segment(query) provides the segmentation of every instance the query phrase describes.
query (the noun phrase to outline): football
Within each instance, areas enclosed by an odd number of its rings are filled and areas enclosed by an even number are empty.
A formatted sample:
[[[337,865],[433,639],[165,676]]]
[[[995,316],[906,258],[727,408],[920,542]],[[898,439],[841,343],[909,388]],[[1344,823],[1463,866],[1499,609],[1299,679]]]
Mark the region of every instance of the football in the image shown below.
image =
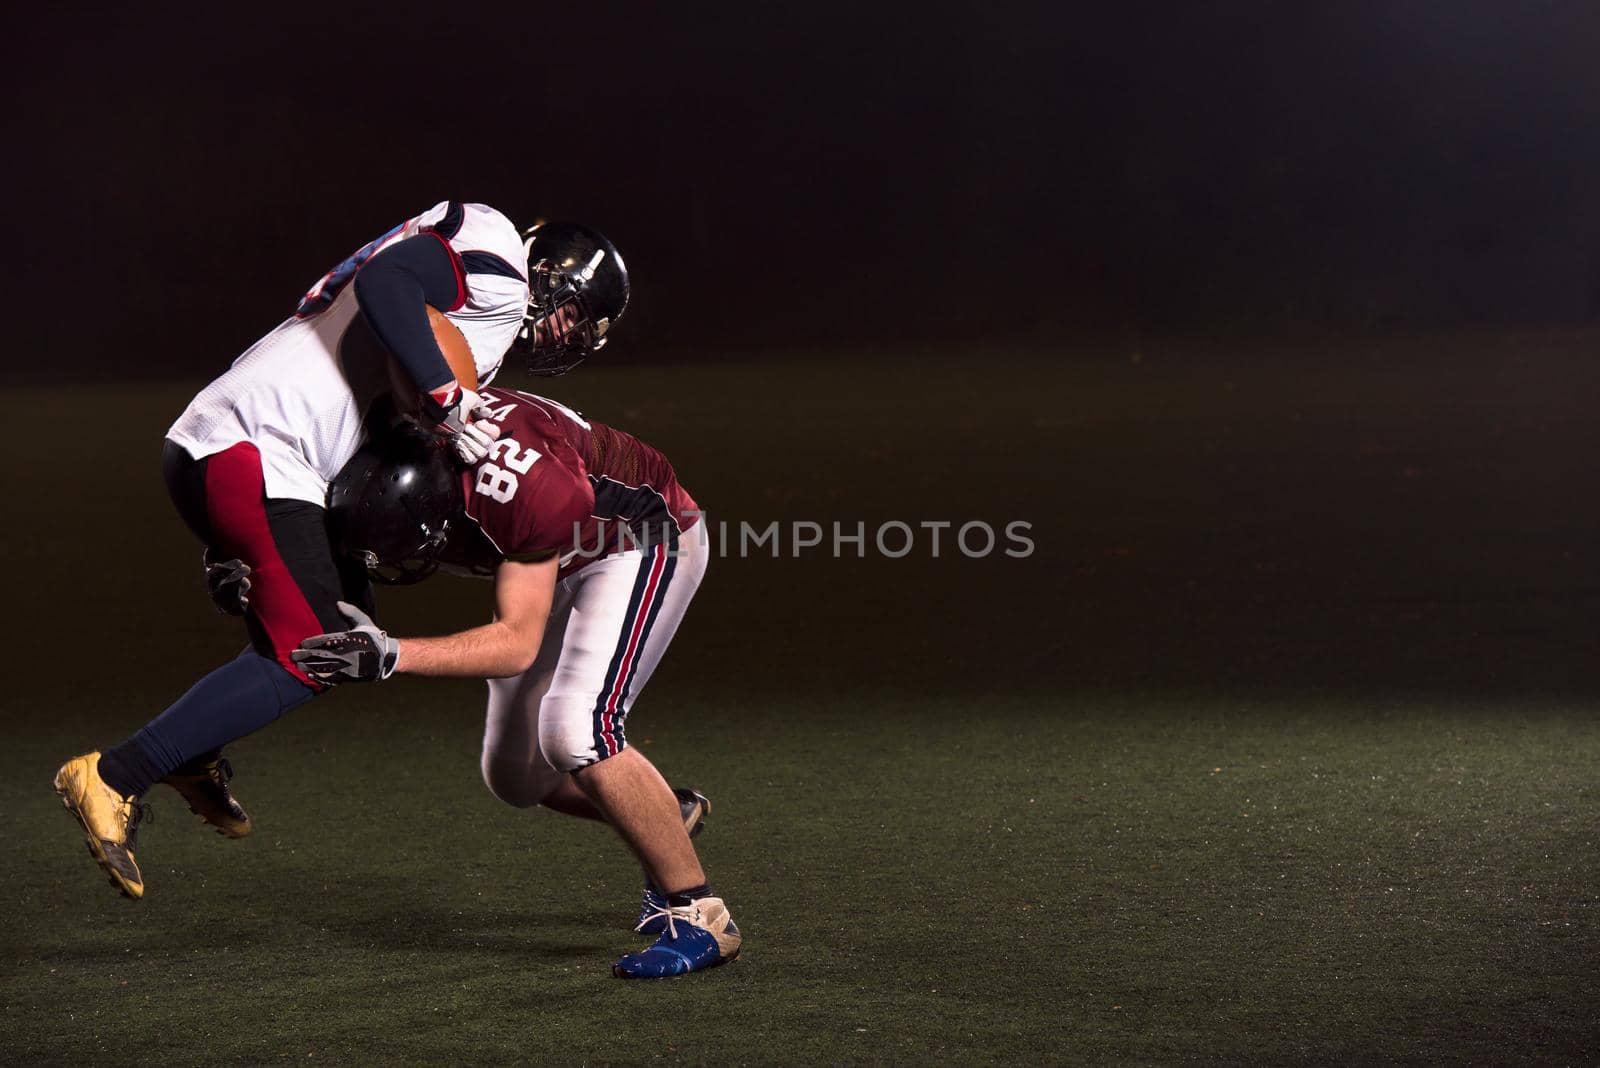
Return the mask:
[[[430,305],[426,309],[435,339],[453,373],[458,384],[464,388],[476,390],[478,386],[478,379],[474,360],[469,345],[460,330],[444,313]]]

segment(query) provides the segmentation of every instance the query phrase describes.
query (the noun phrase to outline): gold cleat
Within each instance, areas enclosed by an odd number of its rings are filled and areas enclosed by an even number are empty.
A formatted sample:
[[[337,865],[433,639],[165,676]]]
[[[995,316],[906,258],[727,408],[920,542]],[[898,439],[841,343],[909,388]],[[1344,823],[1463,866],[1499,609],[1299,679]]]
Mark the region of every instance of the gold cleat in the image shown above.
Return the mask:
[[[82,826],[90,853],[123,895],[135,899],[142,898],[144,883],[133,852],[136,828],[149,811],[132,797],[123,797],[100,777],[98,769],[101,753],[95,751],[71,759],[59,769],[54,779],[54,787],[64,806]]]
[[[253,826],[250,817],[231,794],[228,784],[233,774],[231,766],[226,759],[219,758],[205,763],[197,773],[175,771],[161,780],[181,794],[193,813],[215,828],[218,833],[231,838],[241,838],[249,834]]]

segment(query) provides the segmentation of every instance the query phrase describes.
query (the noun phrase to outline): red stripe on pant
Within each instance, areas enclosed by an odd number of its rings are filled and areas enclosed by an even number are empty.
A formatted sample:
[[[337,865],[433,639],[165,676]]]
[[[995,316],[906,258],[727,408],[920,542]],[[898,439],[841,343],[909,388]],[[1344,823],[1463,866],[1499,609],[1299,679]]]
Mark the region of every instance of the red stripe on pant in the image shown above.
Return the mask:
[[[666,559],[664,546],[657,545],[654,550],[654,558],[647,586],[641,598],[635,619],[630,630],[628,647],[620,664],[615,682],[606,704],[602,719],[602,737],[607,747],[607,755],[614,755],[619,751],[615,738],[615,712],[630,674],[630,669],[638,648],[644,627],[657,594]]]
[[[272,536],[265,508],[264,481],[259,452],[253,444],[243,441],[207,458],[205,474],[206,511],[218,552],[241,559],[251,566],[250,611],[269,641],[274,659],[294,676],[321,692],[325,687],[312,681],[288,656],[304,638],[321,633],[324,629],[281,557]]]

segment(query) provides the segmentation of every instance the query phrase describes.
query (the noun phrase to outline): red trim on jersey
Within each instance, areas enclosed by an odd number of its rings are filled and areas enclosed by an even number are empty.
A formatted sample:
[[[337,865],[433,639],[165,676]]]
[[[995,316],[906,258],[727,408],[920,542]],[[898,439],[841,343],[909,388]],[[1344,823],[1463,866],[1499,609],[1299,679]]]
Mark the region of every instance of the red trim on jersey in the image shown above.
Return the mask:
[[[207,514],[220,554],[242,558],[251,568],[250,612],[265,632],[277,662],[297,678],[320,692],[326,687],[310,679],[288,656],[304,638],[321,633],[324,628],[282,559],[269,527],[264,500],[264,478],[258,449],[251,442],[241,442],[207,458],[205,474],[205,498]]]
[[[640,639],[654,601],[659,591],[661,576],[665,567],[667,546],[657,545],[654,550],[654,559],[648,584],[641,600],[630,634],[628,647],[619,666],[615,683],[608,698],[602,718],[602,735],[607,747],[607,757],[620,751],[614,736],[614,715],[630,674],[632,662],[638,650]]]
[[[460,258],[447,239],[437,232],[431,229],[427,229],[420,232],[433,236],[441,242],[451,262],[455,275],[458,287],[457,297],[454,303],[449,309],[440,309],[447,312],[457,310],[465,304],[467,293],[464,268]]]

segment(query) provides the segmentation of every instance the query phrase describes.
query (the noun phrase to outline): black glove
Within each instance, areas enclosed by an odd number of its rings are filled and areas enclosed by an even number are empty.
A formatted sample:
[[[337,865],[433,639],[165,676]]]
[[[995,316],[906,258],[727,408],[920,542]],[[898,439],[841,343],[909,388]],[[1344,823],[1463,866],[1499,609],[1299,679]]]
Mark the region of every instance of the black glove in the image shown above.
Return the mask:
[[[218,612],[235,616],[245,615],[249,605],[249,593],[252,584],[249,576],[253,570],[240,559],[236,558],[220,562],[212,562],[208,548],[203,554],[202,561],[205,569],[206,583],[209,595]]]
[[[326,633],[305,639],[291,655],[291,659],[313,680],[329,685],[352,681],[369,682],[388,678],[395,671],[399,654],[399,641],[390,637],[356,606],[340,601],[338,606],[343,615],[355,625],[352,630]]]

